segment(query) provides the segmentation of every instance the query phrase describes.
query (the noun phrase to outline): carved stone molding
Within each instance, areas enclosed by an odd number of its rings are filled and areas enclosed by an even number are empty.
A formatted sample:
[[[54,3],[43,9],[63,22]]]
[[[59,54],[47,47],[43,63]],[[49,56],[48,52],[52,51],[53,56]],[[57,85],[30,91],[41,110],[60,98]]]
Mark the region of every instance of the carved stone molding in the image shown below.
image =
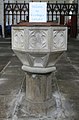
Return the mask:
[[[49,53],[47,54],[39,54],[41,55],[37,54],[33,55],[35,54],[29,54],[29,64],[34,67],[42,67],[42,68],[47,66],[48,59],[49,57]]]

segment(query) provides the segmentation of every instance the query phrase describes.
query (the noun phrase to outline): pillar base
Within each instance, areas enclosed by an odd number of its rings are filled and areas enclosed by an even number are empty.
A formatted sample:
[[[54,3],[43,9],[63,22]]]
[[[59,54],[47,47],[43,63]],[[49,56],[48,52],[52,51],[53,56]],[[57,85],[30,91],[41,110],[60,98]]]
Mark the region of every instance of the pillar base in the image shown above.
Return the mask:
[[[30,115],[34,115],[37,116],[42,115],[40,116],[47,115],[48,112],[52,110],[55,105],[55,100],[53,98],[47,101],[38,103],[37,101],[35,104],[35,102],[28,100],[26,100],[26,105],[27,109],[26,109],[29,114],[30,111]]]

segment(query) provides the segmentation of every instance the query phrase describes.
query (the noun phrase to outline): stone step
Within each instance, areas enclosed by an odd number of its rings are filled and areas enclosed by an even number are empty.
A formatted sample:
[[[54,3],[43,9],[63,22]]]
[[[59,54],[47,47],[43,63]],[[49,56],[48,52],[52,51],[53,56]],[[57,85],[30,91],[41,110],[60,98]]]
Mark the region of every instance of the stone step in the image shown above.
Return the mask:
[[[0,47],[11,47],[11,39],[9,38],[5,39],[7,38],[1,38],[0,36]]]

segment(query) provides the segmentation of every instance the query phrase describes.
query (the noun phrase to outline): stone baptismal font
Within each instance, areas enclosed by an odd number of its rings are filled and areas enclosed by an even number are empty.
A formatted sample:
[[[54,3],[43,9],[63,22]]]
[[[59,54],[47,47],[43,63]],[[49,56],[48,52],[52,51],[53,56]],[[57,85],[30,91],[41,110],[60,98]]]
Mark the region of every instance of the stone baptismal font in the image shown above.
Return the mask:
[[[53,96],[52,95],[52,85],[53,73],[56,69],[55,65],[58,59],[59,59],[63,52],[67,50],[67,27],[63,25],[58,25],[57,23],[49,22],[22,22],[20,23],[12,26],[12,48],[15,53],[22,63],[22,70],[24,70],[26,77],[26,101],[27,111],[31,112],[31,114],[40,115],[45,115],[50,112],[55,104],[55,101]]]

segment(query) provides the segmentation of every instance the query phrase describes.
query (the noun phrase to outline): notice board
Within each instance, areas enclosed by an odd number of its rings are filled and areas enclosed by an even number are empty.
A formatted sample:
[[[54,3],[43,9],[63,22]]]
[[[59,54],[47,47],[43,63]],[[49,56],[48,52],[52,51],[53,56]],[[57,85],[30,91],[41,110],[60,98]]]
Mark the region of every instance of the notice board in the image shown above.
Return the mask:
[[[29,5],[29,22],[47,22],[47,3],[45,2],[30,2]]]

